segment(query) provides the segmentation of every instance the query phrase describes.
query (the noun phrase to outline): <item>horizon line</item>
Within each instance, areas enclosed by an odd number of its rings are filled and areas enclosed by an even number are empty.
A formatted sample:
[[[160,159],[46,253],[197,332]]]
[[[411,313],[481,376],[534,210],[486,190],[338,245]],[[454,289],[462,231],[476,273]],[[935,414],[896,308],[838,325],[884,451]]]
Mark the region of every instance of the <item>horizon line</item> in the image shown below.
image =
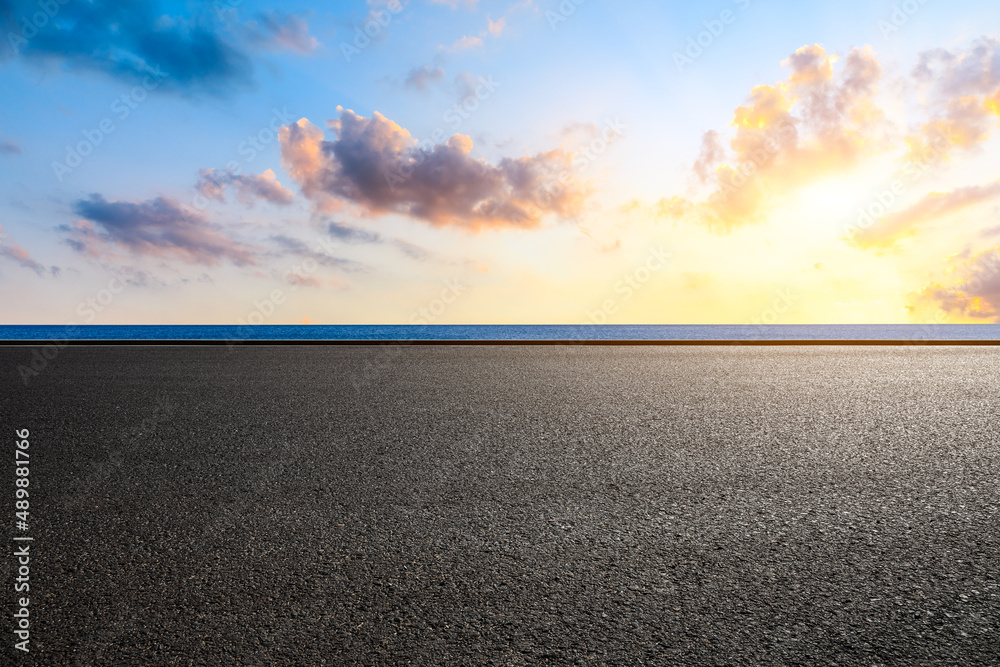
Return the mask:
[[[240,346],[289,345],[326,346],[332,345],[357,346],[405,346],[409,345],[470,346],[529,345],[636,346],[879,346],[1000,346],[1000,339],[749,339],[745,340],[737,339],[62,339],[0,339],[0,347],[15,346],[41,346],[54,345],[58,347],[73,346]]]

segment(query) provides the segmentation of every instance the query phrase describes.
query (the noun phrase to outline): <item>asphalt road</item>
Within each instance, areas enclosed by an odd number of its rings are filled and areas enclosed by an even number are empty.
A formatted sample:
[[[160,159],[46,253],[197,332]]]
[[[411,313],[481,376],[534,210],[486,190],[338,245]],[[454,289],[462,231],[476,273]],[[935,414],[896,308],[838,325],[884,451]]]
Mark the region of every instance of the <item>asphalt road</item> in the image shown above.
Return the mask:
[[[6,535],[31,535],[31,653],[14,651],[14,620],[6,613],[4,657],[25,665],[645,664],[710,665],[1000,665],[1000,348],[776,347],[282,347],[64,348],[25,386],[15,368],[31,361],[29,348],[0,347],[0,420],[12,460],[15,428],[31,429],[30,529],[15,531],[10,507]],[[9,554],[0,563],[6,582],[12,582],[17,564]],[[14,476],[11,464],[2,491],[13,505]],[[12,610],[16,595],[5,582],[3,608]]]

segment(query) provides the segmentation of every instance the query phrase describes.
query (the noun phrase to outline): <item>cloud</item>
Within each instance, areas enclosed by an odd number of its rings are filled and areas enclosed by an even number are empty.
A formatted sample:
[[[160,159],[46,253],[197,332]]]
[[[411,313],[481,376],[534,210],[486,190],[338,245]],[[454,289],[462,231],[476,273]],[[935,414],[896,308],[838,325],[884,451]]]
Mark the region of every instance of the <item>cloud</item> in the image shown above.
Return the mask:
[[[488,31],[491,36],[496,37],[500,36],[506,25],[506,18],[502,17],[496,21],[493,21],[488,15],[487,19],[488,23]]]
[[[332,237],[342,242],[350,244],[388,244],[414,260],[430,260],[434,255],[428,250],[410,242],[400,239],[385,239],[380,234],[334,221],[330,221],[326,229],[327,233]]]
[[[793,71],[789,79],[789,84],[793,86],[813,86],[830,81],[833,76],[833,65],[837,60],[836,56],[828,56],[822,46],[816,44],[802,47],[782,62],[782,66],[791,67]]]
[[[477,77],[469,72],[462,72],[457,74],[454,80],[454,84],[458,94],[459,103],[479,97],[476,95],[476,88],[481,85],[481,77]]]
[[[915,314],[930,308],[939,310],[951,316],[966,320],[1000,323],[1000,247],[989,249],[964,261],[952,270],[961,277],[948,287],[936,282],[924,287],[921,291],[911,295],[911,304],[906,307]]]
[[[401,252],[412,259],[419,261],[427,261],[434,258],[435,254],[425,248],[401,239],[393,239],[388,241]]]
[[[996,236],[1000,235],[1000,225],[996,226],[990,227],[981,231],[980,234],[981,237],[987,237]]]
[[[582,122],[576,121],[567,124],[551,136],[557,139],[565,145],[566,143],[579,142],[587,143],[600,136],[600,129],[596,123],[592,122]],[[472,79],[472,84],[478,83],[476,79]]]
[[[318,277],[290,272],[285,277],[286,281],[290,284],[297,287],[319,287],[323,286],[323,282]]]
[[[2,225],[0,225],[0,258],[4,258],[12,261],[22,267],[33,271],[41,277],[47,273],[56,275],[60,272],[59,268],[54,266],[47,270],[46,267],[31,257],[27,250],[19,246],[11,240],[9,236],[3,233]]]
[[[913,78],[929,87],[932,95],[938,99],[948,99],[959,97],[992,93],[1000,87],[1000,40],[989,37],[981,37],[973,42],[967,50],[934,49],[919,54],[917,66],[913,70]]]
[[[710,130],[703,135],[700,154],[693,167],[695,173],[701,181],[703,183],[707,182],[713,173],[713,166],[720,164],[725,157],[725,150],[719,139],[718,131]]]
[[[441,45],[441,49],[452,52],[462,51],[483,46],[485,38],[489,37],[496,38],[500,37],[507,25],[507,17],[520,10],[533,8],[533,0],[522,0],[508,6],[507,15],[494,20],[487,14],[487,25],[485,29],[479,31],[477,36],[470,35],[461,37],[448,47]],[[448,4],[454,8],[458,5],[456,0],[432,0],[442,4]],[[469,0],[465,3],[474,8],[476,0]]]
[[[275,235],[270,237],[271,241],[280,246],[285,253],[311,259],[320,265],[339,269],[348,272],[362,272],[369,271],[370,267],[360,262],[350,259],[333,256],[325,252],[319,247],[312,247],[299,239],[285,235]]]
[[[282,157],[282,165],[287,173],[299,184],[302,192],[306,197],[318,202],[325,211],[336,207],[335,203],[326,195],[321,176],[329,161],[329,157],[323,152],[326,150],[323,131],[304,118],[279,130],[279,141]]]
[[[570,218],[580,213],[587,191],[572,178],[571,155],[560,148],[528,157],[505,158],[496,165],[471,157],[472,139],[456,133],[445,143],[426,148],[418,147],[408,131],[376,112],[368,119],[339,106],[340,117],[326,122],[337,138],[327,142],[322,131],[304,118],[278,132],[284,166],[308,198],[316,202],[321,210],[335,210],[340,203],[356,204],[367,215],[401,214],[439,226],[453,226],[471,230],[492,227],[536,228],[546,213]]]
[[[330,221],[327,227],[327,231],[329,235],[343,242],[352,244],[357,243],[379,243],[382,239],[379,234],[344,224],[334,221]]]
[[[455,41],[448,47],[441,47],[450,52],[455,52],[472,49],[482,46],[484,43],[482,37],[470,36],[463,36]]]
[[[18,145],[10,141],[0,141],[0,155],[5,154],[20,154],[22,151]]]
[[[71,68],[98,71],[130,83],[140,83],[152,70],[166,73],[165,87],[217,91],[221,87],[247,84],[252,78],[252,67],[248,56],[229,40],[225,39],[210,21],[211,13],[206,11],[204,18],[182,18],[165,16],[153,0],[139,0],[127,3],[98,0],[94,2],[75,2],[59,5],[59,14],[30,39],[16,44],[16,54],[31,60],[61,60]],[[15,0],[12,4],[12,16],[33,15],[38,9],[37,3],[26,0]],[[12,41],[3,39],[6,56],[14,55]]]
[[[63,231],[70,231],[69,244],[77,251],[92,257],[98,257],[110,253],[114,247],[124,250],[132,255],[174,259],[190,264],[215,265],[225,259],[239,266],[256,265],[256,249],[231,239],[200,216],[186,212],[173,200],[162,197],[138,203],[120,201],[108,202],[99,194],[92,194],[89,198],[78,200],[73,207],[75,213],[83,218],[73,228],[61,227]]]
[[[443,80],[445,73],[443,69],[438,67],[433,68],[425,64],[424,66],[412,69],[409,73],[404,81],[404,85],[409,88],[424,92],[429,91],[430,84]]]
[[[226,18],[228,10],[218,11],[208,6],[184,16],[170,16],[157,0],[136,0],[126,3],[104,0],[58,3],[57,14],[29,39],[24,39],[18,18],[37,14],[39,4],[32,0],[5,0],[7,11],[0,11],[0,28],[5,36],[0,45],[0,61],[17,56],[30,61],[63,63],[68,69],[100,72],[133,85],[141,83],[155,72],[162,88],[212,94],[224,94],[234,88],[249,86],[253,81],[252,49],[287,49],[300,53],[309,53],[319,45],[309,34],[305,20],[293,14],[262,13],[253,21],[241,26]]]
[[[829,54],[819,44],[802,47],[781,63],[791,71],[786,79],[772,85],[754,86],[746,102],[735,109],[727,149],[716,131],[708,131],[703,137],[700,154],[693,166],[694,174],[711,188],[702,201],[689,201],[676,197],[663,198],[659,207],[668,215],[687,217],[720,233],[762,220],[771,200],[831,174],[845,171],[859,164],[869,154],[887,149],[886,119],[872,99],[882,75],[881,67],[870,47],[852,49],[838,69],[838,57]]]
[[[948,100],[944,105],[944,109],[938,113],[934,119],[922,125],[919,132],[907,137],[911,158],[916,158],[926,153],[931,145],[943,145],[945,154],[949,154],[952,148],[968,150],[982,144],[991,138],[996,122],[996,113],[993,99],[968,96]]]
[[[309,34],[309,27],[305,18],[296,15],[271,12],[265,12],[258,15],[258,20],[249,22],[246,26],[249,32],[251,40],[261,47],[276,50],[286,49],[304,55],[314,52],[320,45],[319,41]]]
[[[250,207],[257,200],[262,200],[279,205],[288,205],[294,200],[294,193],[280,184],[277,180],[273,170],[269,169],[258,175],[238,175],[226,171],[222,172],[210,168],[199,170],[199,179],[195,187],[201,195],[211,200],[225,201],[227,185],[232,185],[236,192],[236,199]]]
[[[901,239],[916,234],[920,226],[983,203],[1000,196],[1000,180],[986,185],[962,187],[946,193],[932,192],[907,209],[879,220],[874,225],[856,232],[851,240],[853,244],[862,248],[882,248],[891,246]]]
[[[987,141],[992,135],[1000,110],[1000,41],[985,37],[977,40],[966,50],[953,50],[937,49],[921,53],[913,73],[913,78],[925,87],[929,105],[934,111],[930,120],[907,138],[912,155],[923,153],[934,138],[943,137],[949,147],[966,150],[971,149]]]

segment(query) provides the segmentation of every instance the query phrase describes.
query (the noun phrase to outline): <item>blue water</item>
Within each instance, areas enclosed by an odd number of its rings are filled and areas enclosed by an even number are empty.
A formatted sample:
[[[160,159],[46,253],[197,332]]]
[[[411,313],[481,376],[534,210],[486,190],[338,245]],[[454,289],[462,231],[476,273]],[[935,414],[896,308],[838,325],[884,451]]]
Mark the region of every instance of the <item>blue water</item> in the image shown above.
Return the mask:
[[[876,325],[270,325],[146,326],[114,325],[68,326],[0,325],[0,340],[86,340],[103,339],[126,340],[246,340],[261,339],[284,340],[688,340],[855,340],[1000,340],[1000,324],[930,324],[924,325],[880,324]]]

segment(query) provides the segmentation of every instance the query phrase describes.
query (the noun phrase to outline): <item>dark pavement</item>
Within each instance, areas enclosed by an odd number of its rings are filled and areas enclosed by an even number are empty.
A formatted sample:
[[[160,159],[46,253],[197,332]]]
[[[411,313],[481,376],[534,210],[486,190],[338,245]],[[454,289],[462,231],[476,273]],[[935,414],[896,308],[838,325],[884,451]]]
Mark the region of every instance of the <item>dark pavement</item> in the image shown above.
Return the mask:
[[[28,347],[0,347],[0,416],[12,465],[15,428],[31,429],[31,522],[27,533],[13,530],[14,465],[6,472],[7,534],[31,534],[31,654],[15,652],[11,611],[3,625],[5,661],[28,665],[649,664],[706,665],[1000,665],[1000,349],[884,347],[222,347],[75,347],[64,349],[26,387],[15,370],[32,359]],[[10,554],[0,561],[5,582],[12,581],[17,563]],[[7,582],[5,609],[18,597]]]

